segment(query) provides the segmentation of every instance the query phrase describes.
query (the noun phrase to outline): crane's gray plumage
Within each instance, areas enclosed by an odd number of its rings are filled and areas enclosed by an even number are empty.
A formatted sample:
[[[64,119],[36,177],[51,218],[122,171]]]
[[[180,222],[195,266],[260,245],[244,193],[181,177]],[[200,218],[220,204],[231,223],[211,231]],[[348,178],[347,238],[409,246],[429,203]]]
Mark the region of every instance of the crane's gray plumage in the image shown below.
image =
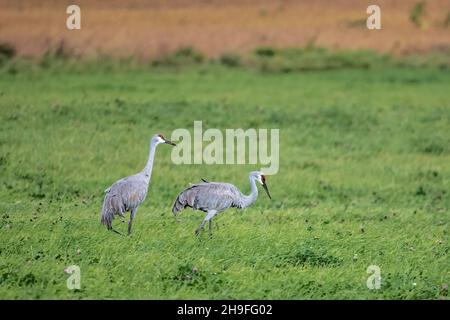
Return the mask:
[[[180,211],[187,207],[193,208],[195,210],[201,210],[206,212],[212,208],[216,210],[223,210],[232,207],[236,207],[241,208],[240,204],[236,201],[241,198],[242,195],[238,189],[233,185],[225,183],[203,182],[202,183],[194,184],[182,192],[177,198],[173,207],[172,211],[175,215]]]
[[[172,208],[173,215],[176,215],[185,208],[189,207],[195,210],[200,210],[208,213],[201,224],[196,231],[197,236],[203,228],[206,222],[209,222],[209,228],[211,233],[211,221],[214,216],[228,208],[233,208],[243,209],[250,206],[256,201],[258,194],[258,190],[256,186],[256,181],[260,182],[270,198],[270,195],[265,180],[264,174],[257,171],[249,173],[249,180],[251,191],[250,195],[245,195],[235,186],[229,183],[211,182],[202,179],[203,182],[192,185],[180,193],[176,199]]]
[[[102,218],[101,222],[106,225],[108,229],[112,229],[112,221],[115,215],[118,215],[124,218],[124,213],[128,211],[132,212],[134,210],[145,200],[147,193],[150,179],[147,178],[141,173],[122,179],[113,184],[111,187],[105,190],[105,195],[102,212]]]
[[[101,216],[101,223],[105,225],[109,230],[112,230],[112,222],[116,215],[124,217],[125,212],[130,211],[130,219],[128,223],[128,234],[130,234],[133,220],[141,203],[145,200],[150,182],[155,152],[157,145],[163,143],[174,145],[172,142],[166,139],[161,135],[156,135],[151,138],[149,156],[147,164],[143,170],[137,174],[121,179],[114,183],[112,186],[105,190],[105,194]]]

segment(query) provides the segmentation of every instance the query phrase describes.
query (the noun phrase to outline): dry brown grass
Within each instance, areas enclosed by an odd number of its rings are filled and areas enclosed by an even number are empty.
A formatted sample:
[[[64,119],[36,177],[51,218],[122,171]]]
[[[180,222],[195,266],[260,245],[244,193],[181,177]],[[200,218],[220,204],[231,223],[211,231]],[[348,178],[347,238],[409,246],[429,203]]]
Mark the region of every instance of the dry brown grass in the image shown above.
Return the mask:
[[[39,1],[11,0],[0,0],[0,42],[8,42],[15,46],[19,55],[40,56],[50,50],[54,50],[63,43],[66,50],[75,55],[96,56],[103,54],[122,57],[133,56],[143,59],[163,55],[183,46],[192,46],[212,57],[228,51],[243,52],[258,46],[295,47],[313,43],[318,46],[355,49],[364,48],[396,54],[415,51],[424,51],[441,47],[450,47],[450,26],[445,27],[445,21],[450,11],[450,0],[427,0],[423,27],[417,27],[409,19],[410,12],[418,0],[363,1],[359,0],[317,1],[239,1],[235,0],[221,1],[204,1],[196,0],[184,1],[90,0],[86,1],[44,0]],[[380,5],[382,12],[382,31],[370,31],[365,28],[366,8],[371,3]],[[78,31],[68,31],[65,26],[67,4],[79,4],[82,11],[82,29]]]

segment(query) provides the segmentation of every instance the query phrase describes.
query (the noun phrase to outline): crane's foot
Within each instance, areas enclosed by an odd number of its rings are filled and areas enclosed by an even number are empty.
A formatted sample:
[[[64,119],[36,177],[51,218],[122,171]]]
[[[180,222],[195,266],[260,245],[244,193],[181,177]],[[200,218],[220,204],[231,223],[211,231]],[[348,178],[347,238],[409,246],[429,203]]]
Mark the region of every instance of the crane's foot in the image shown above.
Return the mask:
[[[112,228],[110,230],[117,234],[122,235],[120,236],[124,236],[125,235],[120,232]]]
[[[200,232],[201,234],[202,228],[199,228],[195,230],[195,236],[199,236]]]

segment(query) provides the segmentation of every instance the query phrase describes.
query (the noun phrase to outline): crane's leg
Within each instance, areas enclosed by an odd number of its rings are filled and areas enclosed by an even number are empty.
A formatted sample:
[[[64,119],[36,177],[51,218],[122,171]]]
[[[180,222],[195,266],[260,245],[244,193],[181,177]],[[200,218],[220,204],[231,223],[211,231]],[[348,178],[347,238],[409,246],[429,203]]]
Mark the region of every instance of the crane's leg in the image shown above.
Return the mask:
[[[195,235],[198,236],[203,229],[206,223],[207,222],[211,223],[211,220],[217,213],[217,211],[215,210],[209,210],[206,216],[203,221],[197,229],[196,228]],[[209,226],[211,231],[211,224]]]
[[[128,223],[128,235],[132,234],[131,233],[132,225],[133,218],[134,219],[137,212],[137,208],[136,208],[132,210],[130,214],[130,219]]]
[[[210,219],[209,222],[209,236],[211,239],[212,235],[212,219]]]

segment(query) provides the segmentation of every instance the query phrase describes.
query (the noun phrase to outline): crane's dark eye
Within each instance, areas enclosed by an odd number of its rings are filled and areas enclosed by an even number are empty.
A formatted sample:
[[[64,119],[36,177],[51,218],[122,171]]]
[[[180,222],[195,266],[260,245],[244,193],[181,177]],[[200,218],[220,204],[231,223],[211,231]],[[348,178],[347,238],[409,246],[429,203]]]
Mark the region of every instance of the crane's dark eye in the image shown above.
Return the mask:
[[[264,175],[261,175],[261,180],[264,184],[265,183],[266,179]]]
[[[159,137],[163,139],[165,139],[162,134],[158,134]]]

